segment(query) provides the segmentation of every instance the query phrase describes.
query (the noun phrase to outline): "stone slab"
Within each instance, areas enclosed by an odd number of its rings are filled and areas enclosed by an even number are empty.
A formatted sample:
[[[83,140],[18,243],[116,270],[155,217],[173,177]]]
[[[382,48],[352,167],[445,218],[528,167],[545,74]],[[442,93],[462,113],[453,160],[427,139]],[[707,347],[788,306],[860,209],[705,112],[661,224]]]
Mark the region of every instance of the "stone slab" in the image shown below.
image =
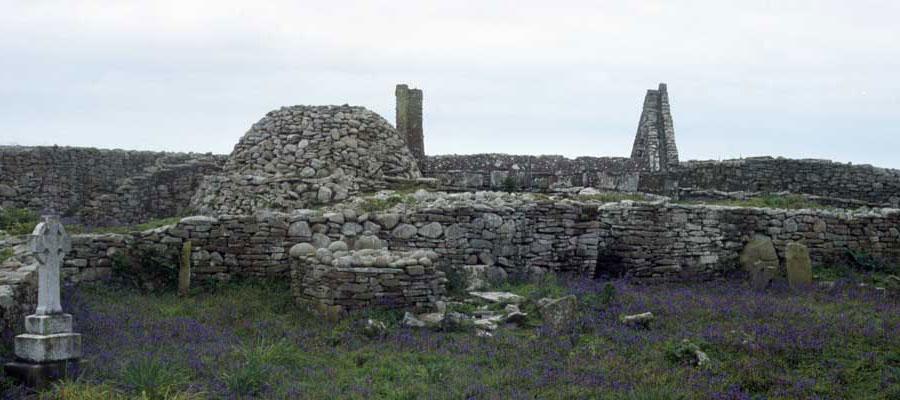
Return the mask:
[[[41,363],[61,361],[80,358],[82,354],[82,339],[80,334],[76,333],[61,333],[49,335],[21,334],[15,337],[15,354],[21,360],[30,362]]]
[[[20,361],[10,362],[4,365],[4,372],[10,377],[30,388],[37,390],[41,390],[49,387],[52,382],[65,378],[75,378],[79,376],[81,367],[79,360],[68,360],[48,363],[31,363]]]

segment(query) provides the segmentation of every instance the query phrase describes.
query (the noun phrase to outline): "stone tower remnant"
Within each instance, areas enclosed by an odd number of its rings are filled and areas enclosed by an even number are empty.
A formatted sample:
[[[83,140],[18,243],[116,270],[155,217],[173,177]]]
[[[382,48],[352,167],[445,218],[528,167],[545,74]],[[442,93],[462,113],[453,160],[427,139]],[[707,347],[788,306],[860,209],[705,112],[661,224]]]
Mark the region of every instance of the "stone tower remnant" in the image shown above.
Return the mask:
[[[423,91],[415,88],[411,89],[405,84],[398,84],[395,91],[396,101],[396,129],[404,139],[413,155],[421,166],[425,154],[424,150],[423,119]]]
[[[657,90],[647,90],[632,151],[631,157],[643,171],[664,172],[678,165],[678,153],[675,141],[673,120],[671,114],[666,83],[660,83]]]

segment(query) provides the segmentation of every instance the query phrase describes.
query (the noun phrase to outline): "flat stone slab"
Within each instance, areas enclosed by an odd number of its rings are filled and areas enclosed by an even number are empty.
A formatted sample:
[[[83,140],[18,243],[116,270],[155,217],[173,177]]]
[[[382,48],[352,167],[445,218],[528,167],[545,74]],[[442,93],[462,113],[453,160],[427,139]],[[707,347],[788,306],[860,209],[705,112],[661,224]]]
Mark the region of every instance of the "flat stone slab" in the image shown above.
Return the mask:
[[[512,293],[506,292],[469,292],[469,296],[470,295],[479,299],[487,301],[492,303],[507,304],[518,304],[522,303],[526,299],[523,297]]]
[[[61,361],[80,358],[82,355],[82,339],[80,334],[76,333],[61,333],[48,335],[23,334],[15,337],[15,354],[21,360],[30,362],[41,363]]]

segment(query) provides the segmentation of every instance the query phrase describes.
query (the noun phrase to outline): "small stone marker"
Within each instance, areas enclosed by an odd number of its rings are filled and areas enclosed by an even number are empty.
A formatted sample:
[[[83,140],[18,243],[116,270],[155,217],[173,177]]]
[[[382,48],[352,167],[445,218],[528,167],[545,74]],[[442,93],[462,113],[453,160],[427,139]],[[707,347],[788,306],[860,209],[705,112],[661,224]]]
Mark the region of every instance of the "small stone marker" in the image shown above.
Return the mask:
[[[788,281],[791,286],[806,285],[812,284],[811,260],[808,248],[803,244],[795,242],[791,242],[786,245],[785,254],[786,261],[785,263]]]
[[[188,295],[190,290],[191,276],[191,266],[192,244],[189,240],[183,244],[180,267],[178,275],[178,294],[183,297]]]
[[[40,264],[38,268],[38,303],[35,314],[27,316],[25,322],[26,333],[15,336],[15,354],[18,360],[5,364],[6,373],[32,387],[40,388],[55,380],[77,372],[78,360],[82,356],[81,335],[72,331],[72,316],[63,312],[60,301],[60,268],[64,256],[71,248],[70,240],[58,218],[54,216],[45,216],[32,233],[31,242],[31,249]]]
[[[749,273],[751,285],[754,289],[762,290],[767,288],[773,280],[777,278],[779,267],[779,260],[772,241],[768,237],[762,236],[756,236],[745,246],[740,255],[740,263],[743,269]]]

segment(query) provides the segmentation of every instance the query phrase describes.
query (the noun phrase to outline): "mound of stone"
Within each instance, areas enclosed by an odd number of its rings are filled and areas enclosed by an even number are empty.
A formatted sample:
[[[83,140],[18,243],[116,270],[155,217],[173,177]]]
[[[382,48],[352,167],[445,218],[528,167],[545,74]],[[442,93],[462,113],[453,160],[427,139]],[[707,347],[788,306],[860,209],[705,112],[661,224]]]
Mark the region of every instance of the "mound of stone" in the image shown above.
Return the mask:
[[[343,200],[359,192],[382,189],[389,186],[390,182],[419,179],[421,175],[415,160],[402,138],[384,118],[364,107],[345,106],[291,106],[270,112],[250,129],[235,147],[226,164],[221,175],[207,177],[191,203],[196,210],[206,214],[235,214],[248,213],[261,209],[271,209],[285,211]]]

